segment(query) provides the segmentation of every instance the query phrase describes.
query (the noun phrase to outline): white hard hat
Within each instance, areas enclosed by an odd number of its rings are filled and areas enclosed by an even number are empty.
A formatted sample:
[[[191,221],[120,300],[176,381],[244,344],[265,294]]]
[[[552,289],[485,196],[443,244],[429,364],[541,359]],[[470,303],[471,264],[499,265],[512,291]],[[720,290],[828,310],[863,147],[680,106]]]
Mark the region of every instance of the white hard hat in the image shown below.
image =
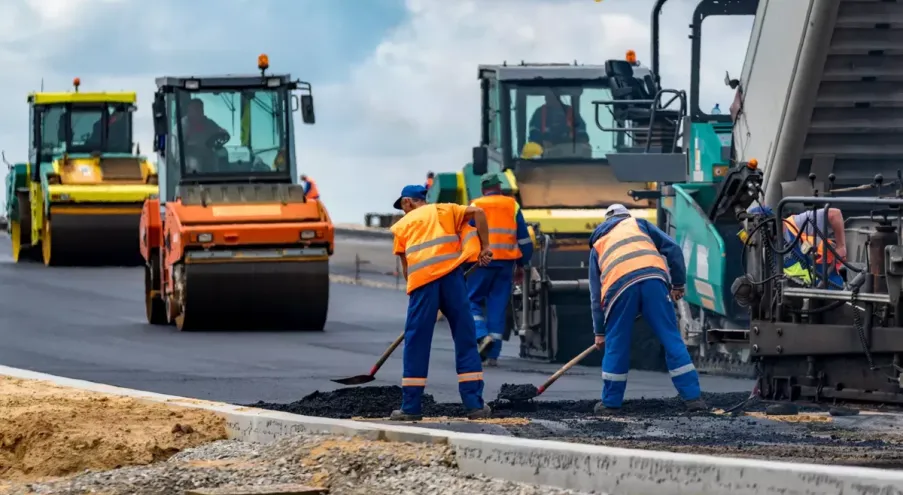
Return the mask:
[[[605,214],[605,219],[610,218],[616,216],[629,216],[630,214],[629,210],[625,206],[621,204],[613,204],[606,209]]]

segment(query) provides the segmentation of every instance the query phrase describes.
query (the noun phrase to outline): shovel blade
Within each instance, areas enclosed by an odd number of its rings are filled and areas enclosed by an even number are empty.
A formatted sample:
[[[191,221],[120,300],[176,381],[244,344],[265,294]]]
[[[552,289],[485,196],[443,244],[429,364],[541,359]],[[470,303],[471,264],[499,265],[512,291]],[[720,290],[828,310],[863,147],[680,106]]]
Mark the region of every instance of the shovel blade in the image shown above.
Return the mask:
[[[334,379],[331,381],[344,385],[358,385],[368,383],[374,381],[375,377],[371,375],[359,375],[357,376],[339,379]]]

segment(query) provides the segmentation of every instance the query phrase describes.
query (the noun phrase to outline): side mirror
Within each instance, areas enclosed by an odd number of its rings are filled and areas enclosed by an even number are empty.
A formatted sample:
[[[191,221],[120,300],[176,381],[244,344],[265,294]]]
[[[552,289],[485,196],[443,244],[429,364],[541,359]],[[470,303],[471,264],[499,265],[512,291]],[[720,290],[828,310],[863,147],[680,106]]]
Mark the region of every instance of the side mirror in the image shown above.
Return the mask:
[[[155,137],[154,142],[154,151],[163,151],[163,143],[165,143],[165,136],[167,133],[166,107],[163,93],[156,93],[152,107]]]
[[[473,148],[472,167],[475,175],[482,175],[488,173],[488,148],[481,146]]]
[[[305,124],[315,124],[315,120],[314,103],[313,96],[309,94],[305,94],[300,96],[300,104],[302,116],[302,119]]]

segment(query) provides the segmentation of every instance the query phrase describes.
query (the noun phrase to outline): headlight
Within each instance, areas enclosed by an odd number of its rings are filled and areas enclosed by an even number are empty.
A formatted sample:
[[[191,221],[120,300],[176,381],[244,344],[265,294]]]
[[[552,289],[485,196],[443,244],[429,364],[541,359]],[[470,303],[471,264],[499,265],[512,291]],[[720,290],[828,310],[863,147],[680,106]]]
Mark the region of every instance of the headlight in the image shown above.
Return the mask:
[[[301,234],[301,239],[306,240],[312,239],[316,237],[316,232],[311,230],[306,230],[308,231],[302,231]]]
[[[212,242],[213,239],[212,234],[208,233],[202,233],[197,235],[197,242],[203,243],[207,243]]]

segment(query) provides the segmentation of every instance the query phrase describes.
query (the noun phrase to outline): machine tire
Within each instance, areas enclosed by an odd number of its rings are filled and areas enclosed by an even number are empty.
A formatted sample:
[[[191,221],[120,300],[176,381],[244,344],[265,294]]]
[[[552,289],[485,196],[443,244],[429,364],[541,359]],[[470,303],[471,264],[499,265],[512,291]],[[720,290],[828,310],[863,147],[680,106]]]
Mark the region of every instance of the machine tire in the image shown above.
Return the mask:
[[[174,311],[175,313],[173,320],[177,329],[183,332],[187,332],[193,330],[197,327],[196,318],[188,318],[187,309],[187,297],[186,293],[188,289],[187,276],[181,291],[174,293],[173,301],[175,305]]]
[[[325,331],[325,327],[328,319],[329,285],[328,280],[320,290],[322,299],[317,301],[319,304],[311,309],[309,313],[296,316],[296,320],[298,320],[301,328],[310,331],[317,331],[321,332]]]
[[[20,222],[17,220],[9,220],[9,225],[8,229],[11,242],[11,251],[13,260],[18,263],[25,257],[28,247],[23,247],[22,242],[22,228]]]
[[[161,295],[159,282],[154,284],[155,277],[158,281],[160,275],[159,264],[159,258],[156,253],[152,253],[151,258],[144,267],[145,275],[145,295],[146,317],[149,324],[156,325],[166,325],[168,322],[166,305]],[[157,295],[151,295],[155,290]]]
[[[42,230],[42,237],[41,248],[42,260],[45,266],[59,266],[61,262],[59,250],[54,248],[52,237],[52,225],[50,220],[45,217],[43,221]]]

